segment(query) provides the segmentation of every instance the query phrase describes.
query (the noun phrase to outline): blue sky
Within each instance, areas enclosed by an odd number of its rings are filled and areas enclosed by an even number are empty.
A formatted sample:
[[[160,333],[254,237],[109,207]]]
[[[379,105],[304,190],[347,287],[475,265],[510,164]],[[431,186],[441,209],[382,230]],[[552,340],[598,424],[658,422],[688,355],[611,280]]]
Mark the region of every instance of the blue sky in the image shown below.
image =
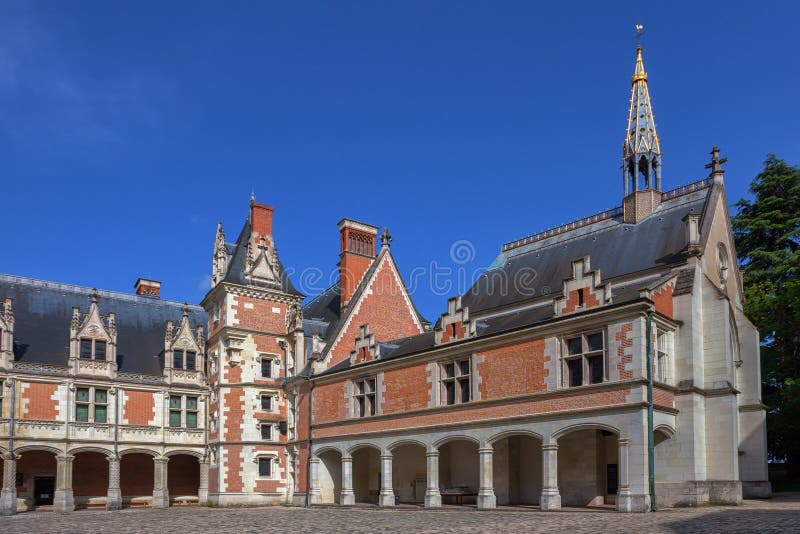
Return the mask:
[[[622,194],[619,163],[635,56],[633,25],[645,24],[645,61],[663,152],[665,189],[703,178],[710,148],[717,143],[728,158],[726,182],[731,203],[741,197],[769,151],[800,165],[799,43],[795,36],[799,2],[471,2],[467,1],[203,2],[84,2],[0,2],[0,166],[4,228],[0,272],[129,292],[138,276],[163,280],[163,297],[198,303],[207,289],[215,224],[222,219],[230,240],[235,239],[247,214],[250,192],[276,208],[275,231],[282,262],[297,272],[293,280],[310,294],[325,285],[338,260],[337,222],[345,216],[391,228],[394,253],[406,278],[431,264],[463,270],[435,292],[423,278],[413,294],[423,314],[433,320],[445,307],[445,298],[496,256],[504,242],[620,204]],[[474,252],[464,264],[451,261],[451,246],[466,239]]]

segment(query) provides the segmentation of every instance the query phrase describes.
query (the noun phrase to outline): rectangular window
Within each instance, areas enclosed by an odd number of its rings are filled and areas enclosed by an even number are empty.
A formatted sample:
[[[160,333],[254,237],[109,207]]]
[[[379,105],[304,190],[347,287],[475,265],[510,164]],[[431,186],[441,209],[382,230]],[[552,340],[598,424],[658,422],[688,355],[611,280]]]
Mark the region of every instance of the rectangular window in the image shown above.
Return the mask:
[[[262,458],[264,457],[258,459],[259,477],[271,477],[271,472],[272,458]]]
[[[261,403],[261,410],[266,411],[272,411],[272,396],[267,394],[263,394],[265,395],[261,395],[260,399]]]
[[[170,406],[169,419],[169,427],[181,427],[182,411],[182,396],[170,396],[169,402]]]
[[[376,378],[366,378],[354,381],[354,395],[355,413],[357,417],[362,417],[371,416],[376,414]]]
[[[471,401],[471,362],[470,358],[466,358],[444,363],[441,365],[442,373],[441,386],[442,384],[442,397],[445,404],[450,405],[458,403],[465,403]]]
[[[87,359],[92,359],[92,339],[80,339],[80,358]]]
[[[185,369],[190,370],[196,370],[196,353],[192,351],[186,351],[185,356]]]
[[[260,425],[260,427],[261,439],[266,440],[271,440],[272,438],[272,428],[271,424],[267,424],[265,423]]]
[[[173,350],[173,369],[183,369],[183,359],[184,355],[183,351],[177,350]]]
[[[603,332],[594,332],[565,339],[564,343],[566,350],[566,382],[570,388],[590,384],[602,383],[605,379],[605,360],[604,337]]]
[[[261,363],[261,376],[264,378],[272,378],[272,360],[269,358],[262,358]]]
[[[657,336],[656,345],[654,353],[654,376],[656,381],[664,383],[669,383],[671,376],[672,357],[673,333],[669,331],[658,331]]]
[[[94,356],[96,360],[106,360],[106,342],[102,340],[95,340],[95,349]]]
[[[188,428],[197,428],[197,424],[198,398],[193,396],[171,395],[169,399],[169,426],[177,428],[183,427]]]
[[[107,423],[107,409],[108,405],[107,390],[98,388],[88,387],[81,387],[76,388],[75,401],[75,421],[84,422]]]
[[[185,399],[185,418],[186,424],[184,425],[188,428],[197,428],[197,404],[198,400],[197,397],[187,396]]]

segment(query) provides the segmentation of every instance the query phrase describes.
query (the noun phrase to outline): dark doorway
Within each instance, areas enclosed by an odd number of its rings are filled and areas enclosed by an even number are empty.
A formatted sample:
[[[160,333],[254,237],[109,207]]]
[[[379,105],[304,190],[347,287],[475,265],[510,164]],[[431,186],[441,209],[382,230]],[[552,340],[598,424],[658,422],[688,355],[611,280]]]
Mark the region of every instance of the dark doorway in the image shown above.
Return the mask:
[[[618,464],[607,464],[606,474],[607,490],[607,495],[616,495],[618,490]]]
[[[52,505],[54,501],[55,477],[36,477],[34,480],[34,505]]]

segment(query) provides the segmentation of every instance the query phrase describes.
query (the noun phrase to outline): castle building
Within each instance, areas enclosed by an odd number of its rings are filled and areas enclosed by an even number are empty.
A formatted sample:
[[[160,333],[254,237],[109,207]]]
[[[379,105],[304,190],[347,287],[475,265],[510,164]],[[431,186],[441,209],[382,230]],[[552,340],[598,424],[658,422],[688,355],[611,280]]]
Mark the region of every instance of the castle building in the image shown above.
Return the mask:
[[[272,208],[251,199],[248,217],[235,242],[228,242],[220,223],[212,254],[212,286],[199,307],[159,299],[159,282],[139,279],[133,295],[0,275],[0,448],[3,459],[2,514],[41,506],[68,512],[76,507],[189,504],[418,504],[432,509],[447,504],[473,504],[484,510],[506,505],[537,505],[543,510],[558,510],[563,505],[607,505],[628,513],[656,507],[740,503],[743,497],[769,497],[764,406],[760,398],[759,336],[742,311],[742,290],[724,188],[724,160],[714,148],[706,179],[663,192],[662,158],[641,51],[638,47],[622,163],[623,192],[621,206],[504,244],[496,259],[464,295],[453,297],[433,325],[419,315],[396,264],[388,231],[350,218],[339,221],[340,252],[337,283],[310,299],[294,287],[277,254]]]

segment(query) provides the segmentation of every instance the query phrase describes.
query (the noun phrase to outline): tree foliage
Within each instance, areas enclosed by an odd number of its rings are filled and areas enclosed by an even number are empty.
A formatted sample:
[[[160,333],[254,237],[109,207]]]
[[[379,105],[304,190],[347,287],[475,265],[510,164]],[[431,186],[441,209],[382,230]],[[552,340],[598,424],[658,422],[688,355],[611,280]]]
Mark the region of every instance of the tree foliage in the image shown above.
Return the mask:
[[[788,459],[790,475],[800,476],[800,275],[800,168],[790,165],[773,155],[769,155],[762,170],[751,183],[750,190],[754,197],[753,201],[742,199],[736,205],[738,213],[732,220],[739,262],[744,271],[745,312],[758,328],[762,339],[762,363],[763,399],[768,408],[768,444],[770,454],[774,457]]]

